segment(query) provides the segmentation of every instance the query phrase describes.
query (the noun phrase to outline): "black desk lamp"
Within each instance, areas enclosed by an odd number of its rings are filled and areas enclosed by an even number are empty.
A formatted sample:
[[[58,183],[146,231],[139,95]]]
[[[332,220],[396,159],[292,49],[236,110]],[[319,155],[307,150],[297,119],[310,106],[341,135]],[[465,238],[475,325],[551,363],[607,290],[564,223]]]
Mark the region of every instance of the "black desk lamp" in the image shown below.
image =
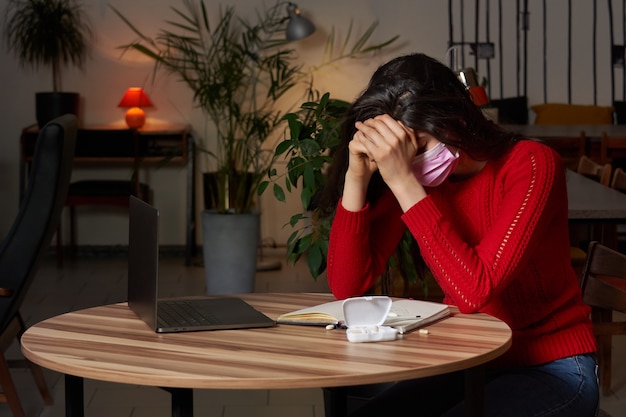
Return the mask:
[[[297,40],[305,38],[312,34],[316,29],[313,23],[309,20],[301,15],[300,10],[296,4],[289,2],[287,6],[288,17],[289,21],[286,30],[286,36],[287,40]]]

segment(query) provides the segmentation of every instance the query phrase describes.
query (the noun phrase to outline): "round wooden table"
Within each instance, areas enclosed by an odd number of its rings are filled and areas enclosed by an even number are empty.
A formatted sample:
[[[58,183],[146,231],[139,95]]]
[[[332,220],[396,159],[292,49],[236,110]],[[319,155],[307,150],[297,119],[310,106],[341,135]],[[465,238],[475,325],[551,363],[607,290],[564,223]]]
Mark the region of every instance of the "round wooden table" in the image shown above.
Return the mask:
[[[189,402],[192,389],[276,389],[349,386],[417,378],[477,367],[503,354],[511,345],[511,331],[503,322],[485,314],[460,314],[454,308],[452,316],[428,326],[429,334],[409,333],[394,341],[371,343],[348,343],[344,330],[327,330],[322,327],[287,325],[256,329],[156,334],[123,303],[71,312],[45,320],[29,328],[22,337],[22,351],[29,360],[49,369],[66,374],[66,401],[74,415],[82,415],[82,378],[122,383],[163,387],[173,393],[173,403]],[[275,320],[280,314],[334,300],[329,294],[271,293],[237,295]],[[183,414],[188,414],[190,405],[182,405]]]

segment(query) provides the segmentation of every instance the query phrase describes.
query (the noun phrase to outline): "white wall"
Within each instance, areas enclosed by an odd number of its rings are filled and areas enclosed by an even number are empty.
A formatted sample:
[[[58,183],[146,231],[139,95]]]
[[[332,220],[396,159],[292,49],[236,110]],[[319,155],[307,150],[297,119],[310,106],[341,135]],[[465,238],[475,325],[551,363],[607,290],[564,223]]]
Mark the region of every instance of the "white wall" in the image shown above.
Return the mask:
[[[193,108],[190,93],[185,86],[162,74],[152,84],[151,77],[152,65],[135,56],[121,56],[116,47],[131,40],[135,37],[109,8],[109,3],[119,9],[147,34],[155,34],[165,19],[174,18],[170,5],[181,5],[180,0],[136,0],[132,2],[121,0],[86,0],[85,4],[97,34],[97,41],[84,71],[70,70],[65,72],[63,90],[80,92],[83,99],[83,123],[88,124],[123,123],[124,110],[116,107],[126,87],[143,85],[156,107],[147,110],[148,123],[162,121],[191,124],[202,139],[210,139],[211,133],[198,111]],[[380,22],[373,41],[381,41],[398,33],[400,40],[394,49],[372,59],[353,62],[344,62],[317,75],[317,88],[322,91],[328,90],[336,97],[351,100],[361,91],[374,69],[381,63],[396,55],[420,51],[444,61],[448,38],[448,2],[428,0],[299,0],[298,4],[305,15],[315,22],[319,31],[310,38],[299,42],[297,46],[305,63],[314,65],[321,60],[325,36],[334,27],[340,36],[345,35],[349,20],[353,20],[356,33],[360,33],[376,19]],[[0,236],[8,230],[18,205],[19,134],[22,128],[34,122],[34,93],[51,89],[50,75],[45,70],[36,73],[19,68],[16,59],[1,48],[0,53],[0,132]],[[172,167],[144,173],[154,190],[154,203],[162,212],[161,244],[183,245],[185,240],[185,169]],[[127,219],[125,211],[80,210],[78,244],[95,245],[127,244]],[[268,194],[261,203],[263,214],[262,236],[283,244],[290,233],[289,228],[283,228],[292,212],[299,211],[297,198],[287,204],[278,203]],[[233,4],[241,15],[251,14],[262,4],[257,0],[231,0],[222,4]],[[534,77],[528,93],[530,104],[543,102],[542,86]],[[576,96],[576,103],[593,103],[591,93],[581,89]],[[553,61],[563,62],[566,49],[561,47],[550,51]],[[610,104],[607,81],[604,76],[600,104]],[[560,85],[550,96],[550,101],[567,101]],[[562,16],[562,11],[555,4],[566,5],[566,0],[551,0],[554,15]],[[121,169],[111,173],[124,179],[130,174],[130,169]],[[540,0],[530,0],[530,8],[540,9]],[[75,170],[75,178],[93,173],[83,170]],[[535,19],[531,25],[530,37],[540,26]],[[210,9],[217,10],[219,2],[206,2]],[[198,191],[198,212],[201,208],[202,194]],[[587,21],[577,21],[577,28],[585,27]],[[585,78],[592,75],[580,66]],[[0,0],[0,5],[3,9],[7,0]],[[111,175],[109,171],[97,170],[102,174]],[[557,85],[559,76],[550,81]],[[588,58],[576,58],[584,63]]]

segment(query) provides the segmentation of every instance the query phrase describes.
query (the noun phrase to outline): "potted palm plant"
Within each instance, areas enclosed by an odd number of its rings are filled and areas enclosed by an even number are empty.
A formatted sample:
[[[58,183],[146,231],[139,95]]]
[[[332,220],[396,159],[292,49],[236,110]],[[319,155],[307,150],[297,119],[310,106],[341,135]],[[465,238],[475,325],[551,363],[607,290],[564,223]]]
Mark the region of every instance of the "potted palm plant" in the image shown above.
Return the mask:
[[[285,38],[288,7],[293,8],[293,3],[280,1],[258,13],[257,22],[251,23],[237,16],[232,6],[221,9],[218,17],[209,16],[204,0],[183,0],[183,8],[172,7],[179,21],[168,21],[168,28],[160,30],[155,37],[147,36],[134,25],[118,9],[112,8],[137,36],[138,40],[123,46],[124,50],[135,50],[155,61],[155,71],[161,70],[175,76],[192,90],[194,103],[200,108],[215,130],[214,141],[199,142],[199,151],[209,157],[210,172],[204,177],[212,183],[205,191],[209,207],[202,212],[204,261],[208,293],[253,291],[256,268],[256,253],[259,237],[259,216],[255,204],[260,184],[275,161],[275,155],[268,141],[276,135],[283,122],[282,113],[278,103],[289,90],[312,83],[311,73],[304,70],[290,41]],[[381,48],[394,40],[375,45],[366,45],[373,27],[352,47],[327,61],[359,56]],[[235,239],[246,224],[249,231],[239,243]],[[236,280],[244,280],[245,284],[237,286],[232,283]],[[248,248],[251,254],[244,254],[244,248]]]
[[[81,3],[76,0],[8,0],[5,8],[3,33],[5,44],[10,52],[14,53],[22,67],[36,69],[41,66],[51,68],[52,92],[36,92],[36,116],[38,124],[42,126],[50,120],[65,113],[78,114],[79,104],[79,93],[61,91],[62,68],[71,64],[81,69],[88,56],[89,45],[95,39],[90,23]]]

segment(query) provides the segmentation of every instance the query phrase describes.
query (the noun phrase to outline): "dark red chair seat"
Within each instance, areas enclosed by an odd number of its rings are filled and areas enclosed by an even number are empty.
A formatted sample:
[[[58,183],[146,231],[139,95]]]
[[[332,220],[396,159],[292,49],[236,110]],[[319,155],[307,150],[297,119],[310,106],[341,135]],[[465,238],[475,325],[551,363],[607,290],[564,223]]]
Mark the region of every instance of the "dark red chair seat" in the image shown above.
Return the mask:
[[[73,253],[76,251],[77,244],[76,233],[76,212],[75,208],[78,206],[108,206],[129,207],[129,199],[132,194],[147,202],[151,202],[151,191],[149,186],[144,183],[139,183],[129,180],[80,180],[70,184],[67,198],[65,204],[70,210],[70,246]],[[57,234],[58,237],[57,242],[57,265],[62,266],[61,233],[61,224],[59,223]]]

